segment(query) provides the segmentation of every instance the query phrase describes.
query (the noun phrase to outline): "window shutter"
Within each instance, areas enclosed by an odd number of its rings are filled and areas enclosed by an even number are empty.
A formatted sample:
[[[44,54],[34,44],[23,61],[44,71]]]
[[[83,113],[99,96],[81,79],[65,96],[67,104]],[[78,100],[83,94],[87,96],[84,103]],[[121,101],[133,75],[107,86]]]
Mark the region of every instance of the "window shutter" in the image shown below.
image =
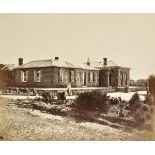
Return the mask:
[[[70,80],[72,82],[74,82],[74,71],[71,71]]]
[[[28,71],[26,71],[26,83],[28,80]]]
[[[61,70],[62,74],[62,83],[63,81],[63,70]]]
[[[61,81],[60,74],[60,70],[59,68],[58,75],[58,81],[60,82]]]
[[[93,82],[95,82],[95,73],[93,73]]]
[[[77,72],[77,79],[79,83],[81,81],[81,77],[80,72]]]
[[[41,82],[42,78],[42,70],[38,71],[40,72],[39,82]]]
[[[23,82],[23,71],[21,71],[21,82]]]
[[[36,70],[34,70],[34,82],[36,82]]]
[[[59,81],[62,82],[63,82],[63,70],[61,68],[59,71]]]

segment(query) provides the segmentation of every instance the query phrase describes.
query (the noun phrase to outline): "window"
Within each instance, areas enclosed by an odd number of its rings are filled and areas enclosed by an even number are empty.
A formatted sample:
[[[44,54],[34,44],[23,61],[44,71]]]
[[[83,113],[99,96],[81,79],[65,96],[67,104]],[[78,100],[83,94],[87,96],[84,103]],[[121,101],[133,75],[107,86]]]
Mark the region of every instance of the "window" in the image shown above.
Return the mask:
[[[112,86],[112,73],[110,73],[109,76],[109,86]]]
[[[77,72],[77,81],[80,82],[81,80],[80,76],[80,72]]]
[[[98,82],[98,75],[99,74],[95,73],[95,77],[94,78],[95,82]]]
[[[41,70],[37,71],[35,69],[34,74],[34,82],[41,82],[41,75],[42,71]]]
[[[124,73],[124,75],[125,85],[127,85],[127,80],[128,78],[126,73]]]
[[[120,77],[121,85],[123,85],[123,74],[124,73],[120,72]]]
[[[88,75],[90,75],[90,82],[93,82],[93,73],[92,72]]]
[[[59,82],[63,82],[63,70],[61,68],[59,71]]]
[[[27,82],[28,80],[28,71],[21,71],[21,82]]]
[[[73,81],[74,83],[74,71],[71,71],[70,78],[72,83]]]
[[[86,85],[86,72],[83,72],[82,75],[82,84],[85,85]]]

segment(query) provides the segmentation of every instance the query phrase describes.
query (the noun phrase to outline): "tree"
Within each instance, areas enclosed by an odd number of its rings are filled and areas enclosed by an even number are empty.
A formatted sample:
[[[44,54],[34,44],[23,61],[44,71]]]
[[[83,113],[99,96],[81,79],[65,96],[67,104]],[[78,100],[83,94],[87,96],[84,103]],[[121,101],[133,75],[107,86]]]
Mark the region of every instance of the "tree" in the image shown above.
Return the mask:
[[[11,86],[13,83],[13,72],[10,70],[9,70],[8,66],[4,65],[5,64],[0,64],[0,88],[3,88]]]
[[[155,75],[150,75],[148,79],[148,83],[149,89],[150,94],[154,97],[154,102],[155,100]]]

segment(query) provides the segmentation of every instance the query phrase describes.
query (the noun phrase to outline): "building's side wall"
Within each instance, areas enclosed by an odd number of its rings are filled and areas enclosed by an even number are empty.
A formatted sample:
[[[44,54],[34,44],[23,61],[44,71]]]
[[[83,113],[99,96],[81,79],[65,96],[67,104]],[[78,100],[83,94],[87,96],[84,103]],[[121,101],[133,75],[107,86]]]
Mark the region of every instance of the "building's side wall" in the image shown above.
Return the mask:
[[[130,70],[125,68],[119,68],[118,73],[118,86],[120,87],[125,86],[129,86],[130,82]],[[123,80],[121,83],[121,78],[122,80],[121,75],[123,76]],[[126,76],[126,77],[125,78],[125,76]],[[126,80],[127,80],[127,81],[126,82]]]
[[[15,69],[14,72],[15,86],[20,87],[45,87],[45,88],[48,87],[53,87],[54,85],[54,81],[52,80],[54,76],[54,68],[32,68],[28,69]],[[34,71],[36,70],[42,70],[42,75],[41,82],[34,82]],[[21,71],[28,71],[28,81],[26,82],[21,82]]]
[[[99,71],[93,70],[82,70],[76,69],[76,75],[75,73],[76,77],[75,78],[77,87],[81,87],[85,85],[83,85],[83,73],[87,74],[86,75],[86,85],[84,86],[92,87],[98,87],[99,85]],[[93,81],[91,83],[90,81],[90,73],[93,73],[93,75],[97,74],[97,80],[98,78],[97,83],[94,79],[93,77]],[[80,78],[81,76],[80,82],[78,82],[77,77],[78,72],[80,72]]]
[[[45,88],[60,88],[67,87],[68,84],[71,83],[71,86],[74,87],[82,87],[83,85],[83,72],[87,73],[86,74],[86,86],[91,87],[96,87],[99,85],[98,80],[96,83],[95,80],[92,82],[89,81],[89,73],[91,72],[95,74],[98,74],[98,71],[94,70],[90,71],[89,70],[77,69],[66,68],[52,67],[47,67],[45,68],[38,68],[20,69],[15,69],[14,72],[15,86],[18,87],[28,87]],[[40,70],[42,71],[41,82],[34,82],[34,71],[36,70]],[[21,82],[21,71],[25,71],[27,70],[28,72],[28,81],[26,82]],[[63,81],[60,81],[59,78],[59,70],[62,69],[63,73]],[[71,82],[71,76],[70,78],[71,71],[74,71],[74,82]],[[80,81],[77,80],[78,76],[77,78],[78,71],[80,74]]]
[[[107,69],[102,70],[102,68],[99,72],[99,86],[102,87],[108,87],[109,85],[109,70]]]
[[[130,70],[126,68],[114,67],[110,67],[112,68],[105,68],[100,70],[99,73],[99,86],[102,87],[110,87],[108,86],[117,87],[122,87],[129,86],[130,78]],[[121,77],[121,73],[122,75],[122,80]]]
[[[109,76],[110,76],[111,73],[111,79],[109,78],[109,82],[109,86],[116,87],[118,86],[118,74],[119,76],[118,68],[114,68],[116,67],[112,68],[109,70]],[[111,83],[110,81],[111,80]]]

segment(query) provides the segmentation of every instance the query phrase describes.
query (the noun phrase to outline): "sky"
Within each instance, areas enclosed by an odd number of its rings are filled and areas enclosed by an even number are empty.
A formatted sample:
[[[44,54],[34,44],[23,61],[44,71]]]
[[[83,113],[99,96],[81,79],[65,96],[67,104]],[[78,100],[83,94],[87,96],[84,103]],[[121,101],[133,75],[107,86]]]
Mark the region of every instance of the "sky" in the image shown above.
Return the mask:
[[[147,78],[151,74],[155,74],[155,14],[105,14],[107,13],[99,14],[84,14],[80,13],[76,14],[56,14],[0,14],[0,63],[11,64],[18,64],[18,58],[21,57],[24,59],[24,63],[34,60],[48,59],[52,59],[57,56],[62,60],[65,60],[73,62],[86,62],[88,58],[92,61],[102,61],[105,56],[110,60],[112,60],[119,65],[131,68],[130,75],[131,79],[137,80],[138,79]]]

